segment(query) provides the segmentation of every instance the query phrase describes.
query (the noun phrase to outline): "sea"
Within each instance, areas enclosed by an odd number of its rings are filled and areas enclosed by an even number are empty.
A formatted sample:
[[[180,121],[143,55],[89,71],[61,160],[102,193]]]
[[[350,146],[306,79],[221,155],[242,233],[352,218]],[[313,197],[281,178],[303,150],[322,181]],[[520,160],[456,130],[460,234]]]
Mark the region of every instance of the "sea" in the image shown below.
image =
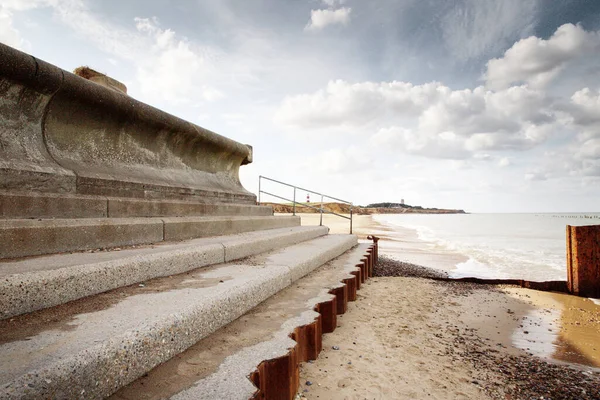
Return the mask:
[[[522,279],[537,281],[552,280],[566,280],[566,225],[600,225],[600,213],[563,214],[553,213],[531,214],[386,214],[372,215],[375,221],[386,228],[386,235],[399,250],[396,254],[412,254],[412,258],[407,260],[431,267],[444,269],[453,277],[503,278]],[[429,257],[419,261],[418,254]],[[440,255],[437,260],[432,255]]]

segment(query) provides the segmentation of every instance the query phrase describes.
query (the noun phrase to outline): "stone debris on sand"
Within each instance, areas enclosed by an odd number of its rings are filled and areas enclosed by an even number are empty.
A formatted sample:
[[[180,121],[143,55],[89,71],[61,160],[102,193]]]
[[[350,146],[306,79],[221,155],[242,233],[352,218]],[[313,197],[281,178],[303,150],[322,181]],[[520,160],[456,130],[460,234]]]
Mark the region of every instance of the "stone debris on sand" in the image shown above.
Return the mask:
[[[448,278],[448,274],[446,272],[425,267],[401,261],[398,261],[384,255],[380,255],[377,264],[374,269],[373,274],[374,277],[408,277],[431,278]]]

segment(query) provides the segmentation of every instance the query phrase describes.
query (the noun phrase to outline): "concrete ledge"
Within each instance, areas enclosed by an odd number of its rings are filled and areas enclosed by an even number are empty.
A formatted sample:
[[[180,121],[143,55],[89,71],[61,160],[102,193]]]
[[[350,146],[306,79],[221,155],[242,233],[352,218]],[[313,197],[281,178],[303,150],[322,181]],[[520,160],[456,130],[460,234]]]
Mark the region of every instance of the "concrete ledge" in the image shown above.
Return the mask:
[[[132,196],[144,198],[209,198],[214,201],[253,204],[257,197],[243,188],[239,179],[239,167],[252,159],[252,148],[178,118],[134,99],[122,93],[109,89],[0,43],[0,95],[4,103],[0,110],[0,189],[87,194],[99,194],[107,196]]]
[[[203,216],[208,215],[231,216],[272,216],[273,212],[271,207],[240,204],[227,204],[201,203],[186,201],[154,201],[130,199],[114,199],[108,198],[108,213],[111,218],[132,217],[148,217],[163,216],[167,217],[186,216]]]
[[[167,360],[246,312],[293,282],[294,271],[301,265],[303,269],[318,267],[324,253],[344,242],[346,250],[356,245],[356,237],[349,235],[330,235],[293,246],[302,247],[314,242],[320,244],[306,249],[302,260],[293,260],[289,265],[276,265],[266,262],[259,266],[243,264],[227,264],[202,270],[170,283],[164,279],[154,286],[149,281],[144,288],[131,287],[122,295],[113,296],[116,301],[107,308],[70,315],[63,321],[54,321],[54,326],[68,323],[69,329],[58,330],[42,325],[36,333],[11,331],[11,338],[0,346],[0,397],[9,399],[26,398],[76,398],[84,395],[88,398],[106,397],[121,387],[141,376],[157,365]],[[41,324],[47,316],[40,314],[27,318],[38,318]],[[6,321],[2,324],[13,323],[22,326],[19,321]],[[285,253],[285,249],[277,252]]]
[[[4,218],[9,219],[42,218],[104,218],[108,217],[107,210],[107,200],[104,198],[66,194],[59,194],[27,192],[5,191],[0,191],[0,219]]]
[[[0,220],[0,259],[4,259],[74,251],[80,251],[156,243],[164,241],[177,241],[203,237],[225,235],[245,232],[296,226],[300,225],[300,217],[276,217],[270,216],[254,217],[215,216],[210,217],[146,218],[115,218],[57,219],[43,220],[21,219]]]
[[[37,255],[93,249],[125,246],[161,242],[163,238],[163,223],[161,219],[146,218],[142,219],[125,218],[121,219],[91,219],[84,219],[26,220],[27,219],[0,220],[0,258],[14,258]]]
[[[115,198],[100,196],[44,193],[21,191],[0,191],[0,219],[57,218],[113,218],[207,216],[215,215],[226,216],[272,216],[273,212],[271,207],[245,204],[234,204],[188,201],[166,200],[147,200],[127,198]]]
[[[145,281],[154,278],[179,274],[203,266],[226,262],[295,244],[327,234],[327,227],[295,227],[262,231],[205,239],[198,239],[175,244],[165,244],[146,248],[97,253],[86,253],[48,256],[8,263],[0,263],[0,319],[6,318],[54,306],[121,287]]]
[[[300,217],[287,217],[280,216],[276,217],[219,217],[205,218],[201,217],[163,218],[164,224],[164,241],[173,241],[184,240],[192,238],[222,235],[252,231],[296,226],[300,226]]]
[[[306,241],[321,236],[327,235],[329,228],[322,226],[306,226],[302,227],[297,227],[262,231],[266,234],[255,233],[251,233],[251,238],[243,235],[230,236],[231,240],[223,241],[224,253],[224,262],[229,262],[238,259],[267,252],[273,249],[282,247],[288,245]],[[266,233],[285,231],[285,236],[282,234],[281,236],[269,235]]]

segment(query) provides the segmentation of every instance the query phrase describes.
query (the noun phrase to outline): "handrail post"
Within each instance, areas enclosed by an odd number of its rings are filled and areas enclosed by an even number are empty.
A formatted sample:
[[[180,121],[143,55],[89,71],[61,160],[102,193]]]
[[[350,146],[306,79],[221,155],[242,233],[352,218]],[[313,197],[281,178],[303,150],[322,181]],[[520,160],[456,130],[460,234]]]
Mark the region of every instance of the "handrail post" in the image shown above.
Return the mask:
[[[293,198],[293,214],[295,217],[296,213],[296,188],[294,185]]]
[[[320,213],[320,226],[322,226],[323,218],[323,195],[321,195]]]
[[[352,206],[350,206],[350,234],[354,233],[353,232],[353,222],[352,218],[353,218]]]
[[[259,175],[258,196],[258,205],[260,205],[260,201],[261,187],[261,180],[262,176],[260,175]]]

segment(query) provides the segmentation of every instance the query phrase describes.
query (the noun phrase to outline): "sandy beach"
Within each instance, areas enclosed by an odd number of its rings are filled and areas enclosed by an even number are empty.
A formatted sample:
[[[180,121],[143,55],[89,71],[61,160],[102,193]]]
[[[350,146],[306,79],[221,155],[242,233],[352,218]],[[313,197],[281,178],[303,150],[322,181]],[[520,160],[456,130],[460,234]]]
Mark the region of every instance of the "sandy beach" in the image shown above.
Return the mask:
[[[423,254],[415,237],[408,230],[404,236],[386,234],[386,228],[374,222],[370,216],[354,216],[354,231],[361,239],[372,233],[381,237],[381,253],[392,258],[384,259],[378,275],[397,275],[373,278],[360,292],[358,301],[349,305],[348,313],[338,319],[338,330],[324,337],[324,350],[316,361],[302,365],[300,396],[309,399],[406,399],[423,398],[446,399],[519,398],[600,399],[600,307],[590,300],[562,294],[540,292],[521,288],[434,281],[426,278],[422,270],[412,271],[410,263],[448,270],[455,260],[447,255]],[[349,222],[338,217],[324,216],[324,225],[328,225],[333,233],[348,233]],[[319,224],[319,215],[301,215],[303,224]]]

